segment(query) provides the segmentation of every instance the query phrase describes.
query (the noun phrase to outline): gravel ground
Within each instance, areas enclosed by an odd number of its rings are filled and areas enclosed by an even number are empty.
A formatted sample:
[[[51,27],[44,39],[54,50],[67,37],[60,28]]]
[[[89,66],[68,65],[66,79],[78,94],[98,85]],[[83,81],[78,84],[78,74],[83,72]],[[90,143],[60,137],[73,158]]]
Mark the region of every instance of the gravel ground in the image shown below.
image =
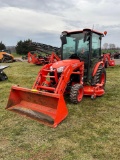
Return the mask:
[[[114,58],[115,62],[116,65],[120,65],[120,59],[115,59]]]

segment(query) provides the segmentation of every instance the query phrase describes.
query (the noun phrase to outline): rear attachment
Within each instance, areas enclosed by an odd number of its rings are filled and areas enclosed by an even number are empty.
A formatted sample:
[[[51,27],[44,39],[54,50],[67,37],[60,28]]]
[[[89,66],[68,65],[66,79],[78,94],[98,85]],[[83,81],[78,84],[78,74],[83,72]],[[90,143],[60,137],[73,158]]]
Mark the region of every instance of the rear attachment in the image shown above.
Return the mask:
[[[64,100],[63,95],[53,94],[55,93],[41,92],[36,90],[32,90],[24,88],[22,88],[17,86],[13,86],[11,90],[7,106],[6,107],[7,110],[13,111],[39,121],[40,122],[52,127],[56,127],[61,121],[65,119],[68,113],[68,111]]]

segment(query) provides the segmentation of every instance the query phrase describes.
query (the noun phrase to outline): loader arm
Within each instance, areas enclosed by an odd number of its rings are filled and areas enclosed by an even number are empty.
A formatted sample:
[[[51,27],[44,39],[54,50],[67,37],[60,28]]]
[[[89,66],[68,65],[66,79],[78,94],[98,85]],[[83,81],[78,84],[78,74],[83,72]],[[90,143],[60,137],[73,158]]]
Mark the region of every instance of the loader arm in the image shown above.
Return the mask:
[[[70,65],[66,66],[62,73],[60,73],[60,76],[57,72],[57,71],[56,67],[55,69],[51,71],[51,69],[50,69],[52,65],[53,64],[47,64],[44,66],[43,67],[38,74],[38,75],[34,84],[32,88],[34,91],[34,89],[40,91],[45,92],[43,91],[48,92],[53,92],[55,94],[61,94],[63,95],[67,86],[67,85],[70,80],[70,76],[73,75],[78,75],[80,77],[80,81],[77,83],[83,84],[84,65],[84,62],[81,62],[77,61],[80,62],[76,65],[72,64],[74,65],[68,64]],[[52,80],[54,80],[54,85],[52,85]],[[53,73],[51,76],[51,72]]]
[[[33,85],[32,89],[34,89],[38,90],[39,86],[43,85],[42,84],[46,79],[45,75],[46,77],[47,75],[50,70],[50,66],[52,66],[51,62],[50,64],[47,64],[43,66],[39,72],[35,81]]]
[[[69,83],[70,77],[72,74],[77,75],[79,75],[80,79],[80,82],[78,83],[83,84],[83,80],[81,79],[83,79],[84,69],[83,71],[84,65],[83,61],[81,64],[80,62],[80,65],[73,69],[72,65],[69,66],[65,68],[64,72],[62,74],[56,89],[55,92],[57,94],[64,94],[65,90],[67,86],[68,81]],[[78,69],[77,70],[77,71],[74,70]]]
[[[52,63],[56,61],[60,61],[60,59],[53,51],[50,57],[49,62],[50,63]]]

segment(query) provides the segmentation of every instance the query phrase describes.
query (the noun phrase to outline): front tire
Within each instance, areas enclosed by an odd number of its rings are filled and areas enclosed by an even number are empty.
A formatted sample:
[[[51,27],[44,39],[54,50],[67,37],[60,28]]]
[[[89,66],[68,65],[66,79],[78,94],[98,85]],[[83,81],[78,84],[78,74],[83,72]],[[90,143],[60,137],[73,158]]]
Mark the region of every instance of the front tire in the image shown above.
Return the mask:
[[[83,85],[79,84],[74,84],[71,88],[70,95],[70,99],[72,103],[77,104],[78,103],[82,100],[83,96]]]

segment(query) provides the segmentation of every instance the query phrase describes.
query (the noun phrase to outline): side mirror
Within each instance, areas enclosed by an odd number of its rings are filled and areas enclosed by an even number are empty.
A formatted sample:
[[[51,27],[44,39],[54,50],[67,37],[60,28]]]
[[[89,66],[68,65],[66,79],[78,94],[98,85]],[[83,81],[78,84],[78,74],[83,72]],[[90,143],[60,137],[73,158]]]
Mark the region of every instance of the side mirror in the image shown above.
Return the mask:
[[[64,44],[67,44],[67,40],[65,35],[61,35],[60,38],[62,42],[62,46]]]

